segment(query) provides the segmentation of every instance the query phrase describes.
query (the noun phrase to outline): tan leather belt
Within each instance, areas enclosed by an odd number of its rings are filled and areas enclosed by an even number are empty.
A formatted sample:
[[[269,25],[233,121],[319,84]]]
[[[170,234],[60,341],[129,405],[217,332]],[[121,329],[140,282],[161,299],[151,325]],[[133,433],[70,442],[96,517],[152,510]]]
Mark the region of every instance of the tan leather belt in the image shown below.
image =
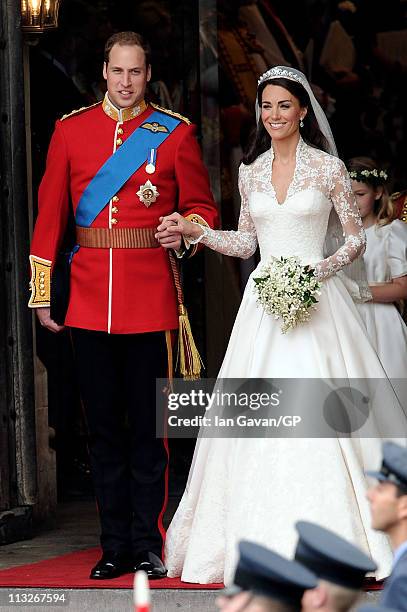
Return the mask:
[[[143,228],[125,227],[112,229],[108,228],[89,228],[76,226],[76,243],[82,247],[95,248],[155,248],[160,246],[159,242],[155,239],[156,228]]]

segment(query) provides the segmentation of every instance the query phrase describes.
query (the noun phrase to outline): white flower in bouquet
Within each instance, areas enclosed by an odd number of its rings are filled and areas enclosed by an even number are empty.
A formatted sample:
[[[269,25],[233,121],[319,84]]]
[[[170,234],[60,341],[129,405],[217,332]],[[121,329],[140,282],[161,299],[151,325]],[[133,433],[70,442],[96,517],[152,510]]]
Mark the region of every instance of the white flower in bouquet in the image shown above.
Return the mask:
[[[302,265],[297,256],[290,257],[272,258],[268,264],[262,269],[262,276],[253,279],[255,283],[255,291],[257,295],[257,300],[263,307],[265,312],[283,321],[281,332],[285,333],[299,324],[307,322],[311,316],[310,310],[315,309],[320,293],[321,283],[317,280],[311,267]]]

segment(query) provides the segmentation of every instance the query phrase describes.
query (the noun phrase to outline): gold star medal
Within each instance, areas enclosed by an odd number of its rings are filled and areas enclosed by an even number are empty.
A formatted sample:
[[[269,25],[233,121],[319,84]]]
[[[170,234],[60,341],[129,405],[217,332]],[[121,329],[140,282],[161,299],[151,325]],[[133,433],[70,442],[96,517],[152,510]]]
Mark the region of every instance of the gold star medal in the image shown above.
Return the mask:
[[[160,194],[159,193],[156,187],[152,184],[149,179],[145,184],[140,187],[137,193],[141,202],[148,208],[151,204],[155,202]]]

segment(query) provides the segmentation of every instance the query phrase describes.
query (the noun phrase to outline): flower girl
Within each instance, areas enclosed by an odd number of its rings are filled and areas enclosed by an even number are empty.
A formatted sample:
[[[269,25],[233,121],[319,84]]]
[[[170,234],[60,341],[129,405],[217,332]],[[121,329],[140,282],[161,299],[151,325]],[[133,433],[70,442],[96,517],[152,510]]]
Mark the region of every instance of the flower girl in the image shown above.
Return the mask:
[[[368,333],[389,378],[398,379],[407,377],[407,328],[395,304],[407,298],[407,224],[398,219],[394,219],[393,209],[386,186],[387,173],[379,168],[372,159],[364,157],[355,157],[347,163],[352,183],[352,189],[358,205],[367,237],[367,247],[363,256],[366,266],[369,285],[374,299],[357,306],[366,324]]]

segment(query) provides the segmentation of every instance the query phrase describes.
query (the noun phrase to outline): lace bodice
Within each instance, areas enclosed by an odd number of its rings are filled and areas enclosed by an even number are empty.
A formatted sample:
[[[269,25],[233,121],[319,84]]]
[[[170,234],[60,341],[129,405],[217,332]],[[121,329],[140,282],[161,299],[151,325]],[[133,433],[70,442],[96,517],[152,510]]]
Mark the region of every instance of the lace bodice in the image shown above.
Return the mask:
[[[295,172],[284,202],[279,205],[271,180],[274,155],[272,147],[247,166],[242,164],[239,170],[239,188],[241,196],[241,211],[237,231],[224,231],[205,228],[201,241],[210,248],[226,255],[248,258],[254,253],[258,243],[262,262],[272,256],[298,256],[304,264],[312,264],[319,279],[327,278],[349,264],[364,251],[366,240],[358,209],[352,193],[347,171],[341,160],[308,145],[300,138],[297,148]],[[329,217],[333,205],[339,217],[345,238],[344,244],[333,254],[325,258],[323,252]]]

